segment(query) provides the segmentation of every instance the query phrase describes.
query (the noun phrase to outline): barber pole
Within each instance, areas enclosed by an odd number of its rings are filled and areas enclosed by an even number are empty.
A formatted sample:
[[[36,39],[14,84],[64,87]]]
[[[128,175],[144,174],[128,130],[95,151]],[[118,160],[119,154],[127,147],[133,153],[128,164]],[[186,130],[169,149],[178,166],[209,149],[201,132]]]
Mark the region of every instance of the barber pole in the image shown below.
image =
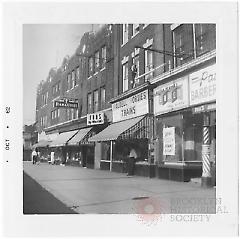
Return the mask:
[[[209,122],[209,118],[208,116],[204,116],[203,136],[202,155],[202,186],[209,187],[207,186],[211,186],[211,174],[210,155],[210,133]]]

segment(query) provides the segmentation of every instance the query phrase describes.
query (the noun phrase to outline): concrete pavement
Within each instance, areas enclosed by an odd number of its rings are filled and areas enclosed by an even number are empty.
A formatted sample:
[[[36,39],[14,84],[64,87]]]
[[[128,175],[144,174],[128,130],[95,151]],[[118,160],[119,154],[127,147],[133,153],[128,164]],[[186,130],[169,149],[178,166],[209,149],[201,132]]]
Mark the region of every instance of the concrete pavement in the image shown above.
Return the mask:
[[[49,165],[45,163],[38,165],[34,165],[29,162],[24,162],[24,172],[34,179],[44,188],[52,194],[69,208],[73,209],[77,213],[94,213],[114,214],[116,213],[125,214],[166,213],[215,213],[215,197],[216,193],[214,188],[204,189],[198,184],[189,182],[191,183],[176,182],[167,180],[153,179],[135,176],[129,177],[124,174],[100,170],[82,168],[78,167],[54,165]]]

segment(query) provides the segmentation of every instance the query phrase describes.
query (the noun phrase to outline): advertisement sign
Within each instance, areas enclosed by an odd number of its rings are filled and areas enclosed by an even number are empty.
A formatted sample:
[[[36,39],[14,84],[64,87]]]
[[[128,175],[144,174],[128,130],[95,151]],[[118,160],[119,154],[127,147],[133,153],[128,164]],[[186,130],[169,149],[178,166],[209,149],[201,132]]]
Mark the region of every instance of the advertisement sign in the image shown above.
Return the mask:
[[[190,74],[189,78],[190,90],[190,105],[194,105],[216,100],[216,65],[212,65],[196,72]]]
[[[78,108],[78,101],[77,99],[73,99],[63,98],[65,99],[55,100],[54,103],[54,107],[70,108]]]
[[[175,127],[170,127],[168,128],[163,128],[163,155],[175,155]]]
[[[155,88],[153,92],[154,96],[154,114],[156,115],[176,110],[189,106],[188,84],[188,77],[184,77],[168,83],[162,85]]]
[[[212,111],[216,110],[216,103],[212,103],[214,104],[207,104],[199,106],[192,108],[192,113],[195,114],[199,113]]]
[[[92,114],[87,114],[87,125],[89,126],[93,125],[104,124],[104,113],[94,113]]]
[[[148,99],[148,90],[146,90],[144,91],[139,93],[128,98],[112,104],[113,122],[116,122],[132,118],[146,114],[149,112]]]

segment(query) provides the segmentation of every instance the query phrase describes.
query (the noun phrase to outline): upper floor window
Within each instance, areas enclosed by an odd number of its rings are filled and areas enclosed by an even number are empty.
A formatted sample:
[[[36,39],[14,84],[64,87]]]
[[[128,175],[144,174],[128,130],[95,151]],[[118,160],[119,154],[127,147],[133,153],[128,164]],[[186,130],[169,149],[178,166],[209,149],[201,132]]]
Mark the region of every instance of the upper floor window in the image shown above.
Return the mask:
[[[139,32],[140,28],[140,24],[133,24],[133,36],[134,36]]]
[[[53,86],[52,89],[52,94],[54,95],[60,92],[60,82],[59,82]]]
[[[146,50],[144,51],[145,55],[145,73],[146,73],[153,70],[153,51],[149,50]],[[152,49],[153,39],[149,40],[148,38],[146,42],[143,46],[143,47],[148,49]],[[152,78],[153,76],[153,72],[150,73],[146,75],[145,76],[145,81],[146,81]]]
[[[101,56],[102,60],[102,67],[103,69],[106,65],[106,56],[107,58],[106,53],[106,46],[103,46],[102,49],[102,58]]]
[[[72,74],[72,87],[70,88],[74,88],[76,85],[76,81],[75,72],[73,69]]]
[[[98,50],[95,54],[95,72],[96,72],[100,65],[100,61],[99,52]]]
[[[132,61],[133,59],[132,64],[131,70],[132,76],[132,85],[133,89],[139,82],[139,79],[137,79],[139,76],[139,71],[140,67],[139,62],[139,49],[140,48],[136,49],[135,50],[132,54]]]
[[[101,109],[104,109],[105,105],[105,87],[101,87],[103,88],[100,88],[100,96],[101,100],[100,105],[101,103]]]
[[[90,113],[92,112],[92,93],[88,93],[87,98],[87,112]]]
[[[93,64],[93,57],[90,57],[88,61],[88,76],[91,76],[93,72],[94,67]]]
[[[128,41],[128,37],[129,25],[127,24],[123,24],[122,33],[122,44],[124,44]]]
[[[127,91],[129,87],[128,82],[128,62],[124,62],[122,65],[122,78],[123,88],[123,92]]]
[[[43,93],[42,98],[42,105],[46,105],[48,100],[48,92],[44,92],[46,93]]]
[[[194,25],[195,29],[195,33],[196,49],[196,56],[199,56],[214,49],[216,49],[216,25],[214,24],[196,24]]]
[[[76,69],[76,80],[79,80],[80,78],[80,68],[78,66]]]
[[[193,40],[193,25],[191,24],[183,24],[181,25],[180,25],[173,30],[174,48],[174,52],[176,56],[175,59],[175,66],[178,66],[183,64],[193,59],[194,55]]]
[[[70,72],[67,76],[67,89],[68,91],[71,87],[71,76]]]
[[[98,90],[95,90],[94,93],[93,98],[94,108],[94,112],[97,112],[98,110],[99,103],[98,94]]]

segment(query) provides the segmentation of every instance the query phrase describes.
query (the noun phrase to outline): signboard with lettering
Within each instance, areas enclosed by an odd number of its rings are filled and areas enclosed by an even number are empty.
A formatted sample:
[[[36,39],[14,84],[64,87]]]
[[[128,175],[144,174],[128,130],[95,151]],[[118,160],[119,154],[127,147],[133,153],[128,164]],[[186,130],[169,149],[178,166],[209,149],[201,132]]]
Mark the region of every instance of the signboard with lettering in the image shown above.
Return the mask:
[[[93,125],[104,124],[104,113],[93,113],[91,114],[87,114],[87,125],[89,126]]]
[[[154,114],[157,115],[176,110],[189,106],[188,84],[188,78],[186,75],[186,77],[175,80],[165,84],[161,85],[154,89],[153,93],[154,95]]]
[[[149,90],[146,90],[130,97],[120,101],[113,104],[112,103],[113,122],[116,122],[132,118],[143,115],[149,113],[148,91]]]
[[[175,127],[169,127],[167,128],[163,128],[163,155],[175,155]]]
[[[71,99],[66,98],[62,99],[56,100],[54,102],[54,107],[69,108],[78,108],[78,99]]]
[[[207,67],[191,74],[190,74],[189,78],[190,90],[190,105],[194,105],[212,101],[216,100],[216,65],[212,65],[212,66]]]
[[[212,103],[214,104],[207,104],[199,106],[192,108],[192,113],[195,114],[199,113],[212,111],[216,110],[216,103]]]

